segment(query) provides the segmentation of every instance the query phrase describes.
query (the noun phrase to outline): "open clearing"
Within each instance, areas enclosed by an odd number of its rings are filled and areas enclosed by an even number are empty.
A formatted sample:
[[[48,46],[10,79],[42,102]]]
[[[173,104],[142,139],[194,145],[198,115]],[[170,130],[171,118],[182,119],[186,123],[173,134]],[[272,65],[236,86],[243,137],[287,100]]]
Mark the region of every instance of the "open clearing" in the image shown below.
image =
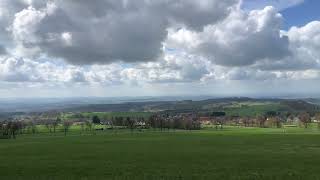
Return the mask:
[[[76,132],[70,132],[66,138],[61,132],[55,135],[45,134],[18,136],[17,140],[0,140],[0,179],[79,179],[182,179],[278,179],[320,179],[320,135],[317,131],[299,130],[294,128],[287,130],[279,129],[227,128],[221,131],[212,130],[190,131],[160,132],[150,131],[129,133],[131,131],[124,130],[116,132],[109,131],[101,132],[96,135],[80,135]]]

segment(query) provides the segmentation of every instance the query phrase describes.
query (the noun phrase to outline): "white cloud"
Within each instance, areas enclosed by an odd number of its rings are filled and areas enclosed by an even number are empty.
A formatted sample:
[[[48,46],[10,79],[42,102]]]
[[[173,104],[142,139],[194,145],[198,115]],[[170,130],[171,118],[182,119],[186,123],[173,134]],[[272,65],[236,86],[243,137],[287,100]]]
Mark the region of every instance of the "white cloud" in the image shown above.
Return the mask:
[[[65,42],[66,46],[72,46],[72,34],[69,32],[63,32],[61,35],[62,40]]]
[[[227,0],[223,1],[215,0],[202,0],[198,1],[188,0],[170,0],[148,1],[142,0],[136,1],[116,0],[71,1],[56,0],[39,2],[40,1],[22,1],[17,9],[15,3],[5,0],[7,3],[3,6],[11,7],[12,11],[9,12],[14,18],[11,29],[14,39],[12,40],[18,47],[17,51],[22,55],[39,54],[43,53],[56,58],[62,58],[73,64],[92,64],[97,63],[104,64],[117,61],[130,62],[137,62],[154,61],[162,55],[162,44],[167,36],[167,29],[171,27],[177,27],[181,26],[196,30],[202,30],[206,25],[217,22],[227,16],[231,11],[240,2],[237,0]],[[62,35],[62,40],[58,37]],[[189,8],[188,12],[184,11]]]
[[[286,31],[281,30],[281,25],[284,20],[276,8],[268,6],[258,10],[246,11],[239,9],[239,0],[220,1],[216,0],[203,0],[199,1],[189,0],[130,1],[120,0],[65,1],[61,0],[44,1],[24,0],[15,1],[3,0],[0,4],[0,83],[24,83],[35,86],[42,85],[48,87],[67,85],[88,86],[92,87],[117,85],[127,87],[166,87],[171,85],[184,84],[190,86],[199,86],[219,82],[231,83],[236,81],[257,82],[267,82],[309,80],[317,80],[320,76],[320,22],[316,21],[307,24],[301,27],[293,27]],[[300,1],[289,1],[294,4]],[[220,90],[224,83],[220,83]]]
[[[167,46],[179,49],[180,48],[186,48],[182,50],[201,55],[211,60],[216,64],[226,66],[242,66],[251,65],[258,61],[269,58],[270,59],[279,59],[289,55],[289,45],[288,38],[285,36],[280,34],[280,28],[282,20],[282,16],[272,7],[267,7],[262,10],[255,10],[248,13],[240,10],[232,12],[227,18],[220,22],[206,27],[203,32],[196,33],[183,29],[170,35],[167,44]]]
[[[300,49],[309,53],[311,57],[312,56],[317,57],[319,60],[320,54],[319,50],[320,46],[320,21],[313,21],[302,27],[292,27],[287,33],[290,39],[291,45],[293,46],[292,48]]]
[[[11,58],[4,58],[0,60],[0,80],[5,81],[13,82],[32,81],[42,81],[41,77],[35,72],[33,68],[34,62],[30,61],[24,61],[23,59]]]
[[[20,42],[26,45],[27,47],[30,43],[31,45],[37,43],[41,40],[37,35],[37,31],[38,31],[37,27],[45,17],[46,15],[43,11],[37,10],[30,6],[28,8],[21,11],[15,14],[15,18],[13,22],[12,28],[12,32],[15,40]]]

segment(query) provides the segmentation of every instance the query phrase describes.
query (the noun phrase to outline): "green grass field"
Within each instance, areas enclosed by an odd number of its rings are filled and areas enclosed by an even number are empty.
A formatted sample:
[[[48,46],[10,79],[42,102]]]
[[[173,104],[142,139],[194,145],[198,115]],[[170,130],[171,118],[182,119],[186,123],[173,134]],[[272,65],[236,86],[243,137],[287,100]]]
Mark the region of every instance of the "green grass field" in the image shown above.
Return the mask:
[[[52,134],[21,135],[15,140],[0,140],[0,178],[5,180],[12,179],[75,179],[79,180],[96,179],[194,179],[233,179],[238,180],[243,179],[247,180],[266,179],[320,179],[320,133],[315,129],[306,130],[297,128],[271,129],[227,127],[223,130],[206,129],[199,131],[192,131],[159,132],[148,130],[141,132],[132,132],[125,130],[100,132],[95,135],[81,135],[75,131],[70,132],[66,138],[62,133]]]
[[[245,103],[241,104],[238,104],[238,106],[230,107],[229,107],[225,109],[224,110],[228,116],[248,116],[255,117],[258,115],[264,114],[265,113],[269,111],[273,111],[280,112],[284,111],[284,112],[289,110],[287,106],[282,105],[279,103]]]
[[[81,115],[86,118],[92,118],[93,116],[97,116],[101,119],[109,119],[117,117],[139,117],[148,118],[153,114],[150,112],[85,112],[81,113]],[[77,114],[69,113],[67,113],[63,115],[63,118],[68,119],[70,119],[77,118]]]

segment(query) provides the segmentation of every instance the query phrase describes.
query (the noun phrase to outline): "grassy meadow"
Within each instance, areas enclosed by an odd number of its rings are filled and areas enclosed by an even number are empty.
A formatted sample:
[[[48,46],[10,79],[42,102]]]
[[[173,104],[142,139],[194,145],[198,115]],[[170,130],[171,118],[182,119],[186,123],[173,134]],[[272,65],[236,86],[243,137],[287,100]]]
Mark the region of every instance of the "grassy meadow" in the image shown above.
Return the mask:
[[[75,129],[69,132],[66,138],[61,131],[55,134],[43,133],[32,135],[20,135],[16,140],[0,140],[0,179],[54,179],[75,179],[79,180],[100,179],[209,179],[291,179],[320,179],[320,134],[316,128],[307,129],[290,127],[277,129],[226,127],[222,130],[215,130],[211,128],[205,128],[199,131],[178,131],[162,132],[151,130],[129,132],[128,130],[111,130],[99,132],[95,135],[87,134],[81,134]]]
[[[244,117],[246,116],[255,117],[269,111],[281,112],[283,111],[284,112],[289,110],[289,107],[286,106],[279,103],[265,103],[267,102],[259,103],[255,103],[249,102],[251,103],[237,103],[231,106],[225,108],[224,110],[228,116],[239,116]]]
[[[82,112],[84,113],[80,113],[80,114],[82,117],[91,119],[93,116],[97,116],[101,119],[109,119],[117,117],[139,117],[148,118],[153,114],[150,112]],[[62,118],[67,119],[75,119],[79,118],[79,114],[69,113],[65,113]]]

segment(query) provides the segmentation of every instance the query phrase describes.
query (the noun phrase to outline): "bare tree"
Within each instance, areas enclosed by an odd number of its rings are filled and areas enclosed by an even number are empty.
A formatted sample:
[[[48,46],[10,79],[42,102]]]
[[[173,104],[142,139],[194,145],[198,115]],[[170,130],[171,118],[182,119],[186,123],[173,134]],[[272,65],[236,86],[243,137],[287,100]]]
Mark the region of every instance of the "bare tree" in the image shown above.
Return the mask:
[[[245,127],[248,127],[250,122],[250,118],[248,117],[244,117],[243,116],[242,121]]]
[[[88,129],[91,134],[93,131],[93,123],[90,121],[85,121],[86,129],[87,131]]]
[[[33,121],[32,120],[29,124],[29,125],[31,129],[32,134],[35,134],[37,131],[37,126],[35,122]]]
[[[47,121],[46,119],[44,123],[46,128],[47,128],[48,132],[52,133],[52,128],[51,130],[52,126],[52,120],[51,119],[47,119]]]
[[[239,127],[240,125],[240,117],[238,116],[233,116],[232,115],[231,120],[235,125]]]
[[[282,127],[283,118],[281,116],[277,116],[279,117],[276,117],[276,124],[277,128],[282,128],[283,126]]]
[[[132,134],[134,127],[135,129],[135,120],[133,118],[127,117],[126,119],[127,127],[129,127],[131,131]]]
[[[56,131],[56,129],[61,121],[60,117],[58,117],[52,122],[53,130],[54,134]]]
[[[81,133],[79,134],[82,134],[83,133],[85,128],[83,127],[85,127],[85,123],[83,122],[82,121],[80,125],[81,127]]]
[[[4,123],[0,123],[0,134],[1,132],[0,137],[3,138],[8,138],[9,136],[8,127],[6,123],[7,122],[2,122]]]
[[[188,117],[184,117],[185,127],[186,130],[191,130],[192,128],[192,119],[189,115]]]
[[[290,113],[287,113],[286,116],[286,122],[290,124],[293,124],[294,122],[294,118],[295,118],[294,114]]]
[[[315,117],[317,124],[318,129],[320,129],[320,113],[316,113],[318,114],[315,114]]]
[[[72,122],[68,121],[64,121],[63,125],[64,129],[64,133],[66,137],[68,130],[69,132],[69,129],[72,124]]]
[[[20,122],[16,121],[10,121],[6,124],[5,129],[5,135],[7,135],[10,139],[12,136],[15,140],[17,132],[21,127]]]
[[[306,112],[301,113],[299,114],[299,118],[300,122],[304,125],[305,128],[307,128],[309,123],[311,122],[310,114]]]

